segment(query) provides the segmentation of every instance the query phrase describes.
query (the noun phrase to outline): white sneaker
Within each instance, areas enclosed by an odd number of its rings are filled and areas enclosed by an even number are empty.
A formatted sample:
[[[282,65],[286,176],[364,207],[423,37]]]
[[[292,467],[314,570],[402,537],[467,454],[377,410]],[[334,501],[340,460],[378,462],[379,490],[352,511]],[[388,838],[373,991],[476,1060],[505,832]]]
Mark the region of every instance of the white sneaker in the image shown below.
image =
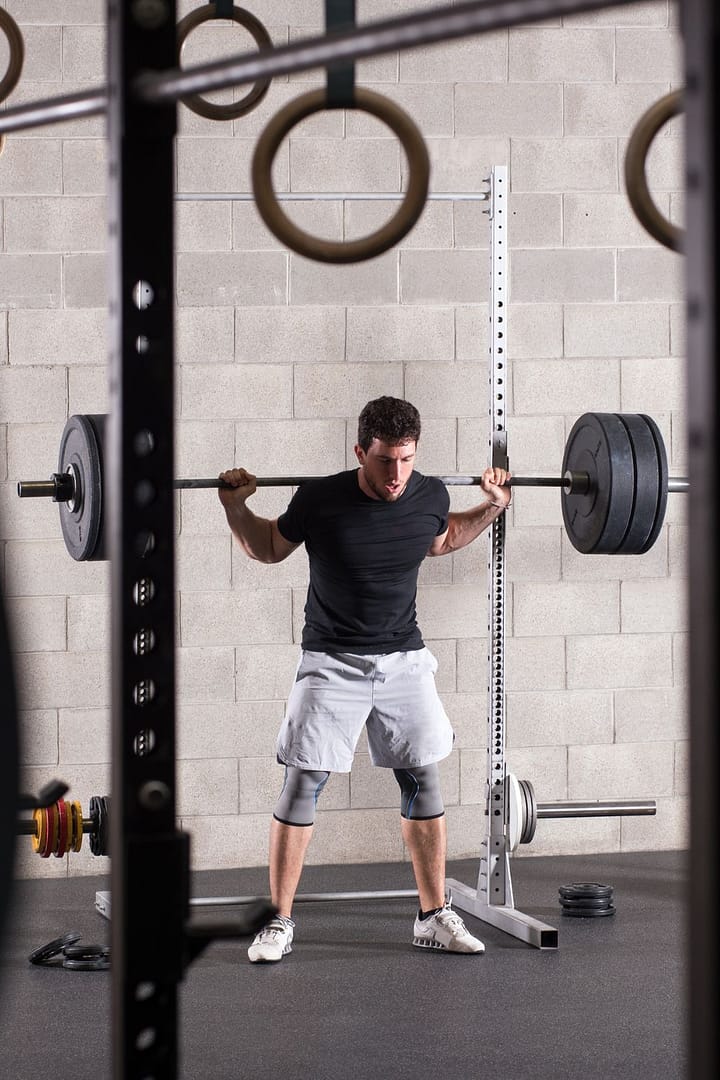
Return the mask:
[[[249,962],[276,962],[281,960],[283,956],[292,951],[293,932],[295,924],[292,919],[282,916],[276,916],[256,935],[248,951]]]
[[[452,910],[450,903],[446,902],[442,909],[426,919],[422,920],[418,917],[415,919],[413,945],[420,947],[462,953],[484,953],[484,946],[482,942],[470,934],[460,916]]]

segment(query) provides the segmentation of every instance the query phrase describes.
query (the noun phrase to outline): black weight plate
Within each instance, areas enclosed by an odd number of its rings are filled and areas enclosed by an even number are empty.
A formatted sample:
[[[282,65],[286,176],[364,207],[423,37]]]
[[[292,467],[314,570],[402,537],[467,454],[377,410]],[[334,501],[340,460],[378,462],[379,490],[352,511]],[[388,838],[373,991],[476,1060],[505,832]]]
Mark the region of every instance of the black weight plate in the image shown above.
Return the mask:
[[[104,957],[98,957],[98,958],[87,960],[64,959],[62,965],[64,969],[80,971],[80,970],[89,971],[104,971],[110,969],[110,962],[108,958]]]
[[[75,561],[99,560],[105,557],[103,537],[103,493],[102,444],[105,417],[78,414],[70,417],[66,424],[61,438],[57,471],[62,474],[71,473],[75,482],[75,496],[72,501],[59,503],[61,527],[67,550]]]
[[[100,844],[100,817],[101,813],[100,806],[100,797],[96,796],[91,796],[89,803],[89,817],[93,824],[89,840],[91,853],[96,856],[101,855]]]
[[[611,906],[612,898],[605,898],[561,899],[560,903],[563,908],[574,909],[586,908],[589,909],[599,909]]]
[[[537,803],[533,786],[530,781],[524,780],[520,782],[520,787],[524,798],[526,811],[524,825],[520,839],[520,843],[530,843],[533,839],[535,835],[537,824]]]
[[[655,441],[643,415],[634,414],[616,414],[627,429],[634,455],[635,477],[634,504],[626,535],[617,550],[617,554],[640,554],[645,550],[645,546],[654,528],[660,495],[660,470]]]
[[[63,956],[68,959],[79,960],[92,960],[100,958],[106,958],[108,954],[108,947],[97,944],[79,945],[75,944],[71,944],[63,947]]]
[[[651,548],[657,539],[664,521],[667,503],[669,475],[666,449],[662,435],[656,422],[648,415],[642,413],[642,418],[647,425],[654,439],[659,467],[659,497],[654,524],[649,536],[639,554],[643,554]]]
[[[583,554],[615,554],[626,534],[632,513],[635,484],[635,473],[632,449],[626,428],[615,413],[586,413],[575,422],[568,438],[563,459],[562,472],[586,472],[590,479],[587,493],[570,493],[563,488],[561,494],[562,513],[567,534],[574,547]]]
[[[600,898],[612,898],[613,890],[612,886],[594,882],[578,882],[558,888],[560,896],[567,899]]]
[[[100,839],[100,854],[109,856],[110,852],[110,796],[101,797]]]
[[[63,952],[64,948],[72,945],[81,939],[81,933],[69,932],[39,948],[30,954],[29,961],[34,964],[42,964]]]
[[[611,906],[601,909],[573,909],[563,908],[561,914],[566,917],[587,918],[595,918],[615,915],[616,910],[615,906]]]

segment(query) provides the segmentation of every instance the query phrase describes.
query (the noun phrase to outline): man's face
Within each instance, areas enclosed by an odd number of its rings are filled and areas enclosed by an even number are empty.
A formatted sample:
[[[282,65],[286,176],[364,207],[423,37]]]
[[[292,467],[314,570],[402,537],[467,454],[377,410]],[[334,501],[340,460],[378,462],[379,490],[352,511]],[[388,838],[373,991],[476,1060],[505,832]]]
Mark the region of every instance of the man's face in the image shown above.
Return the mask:
[[[386,501],[395,501],[402,495],[413,471],[417,443],[413,440],[399,444],[388,444],[375,438],[366,452],[357,444],[354,451],[361,466],[360,475],[360,487],[370,496]]]

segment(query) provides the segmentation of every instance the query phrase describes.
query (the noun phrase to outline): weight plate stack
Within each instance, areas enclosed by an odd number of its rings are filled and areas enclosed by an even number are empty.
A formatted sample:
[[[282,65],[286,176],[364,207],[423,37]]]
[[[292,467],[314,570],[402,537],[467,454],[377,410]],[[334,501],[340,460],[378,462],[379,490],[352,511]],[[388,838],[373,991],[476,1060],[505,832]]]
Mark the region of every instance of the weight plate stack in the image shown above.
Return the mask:
[[[655,440],[644,416],[635,414],[617,414],[627,431],[633,454],[635,471],[634,500],[631,518],[625,537],[617,548],[617,554],[639,554],[645,550],[655,527],[661,493],[661,472]]]
[[[656,541],[664,521],[667,503],[669,476],[667,456],[663,438],[656,422],[649,416],[641,413],[641,418],[645,421],[654,441],[656,450],[659,480],[658,500],[654,523],[647,540],[638,553],[643,554],[648,551]]]
[[[612,886],[591,882],[580,882],[560,887],[559,892],[562,915],[571,917],[588,918],[606,917],[614,915],[616,910],[612,902],[613,898],[613,890]]]
[[[575,422],[568,438],[563,459],[562,472],[587,473],[589,480],[587,491],[573,493],[563,489],[561,495],[562,513],[567,534],[574,547],[583,554],[615,554],[625,538],[632,517],[636,479],[633,450],[627,429],[617,414],[603,413],[585,413]]]
[[[74,484],[74,497],[69,501],[59,503],[61,527],[67,550],[75,561],[97,561],[106,559],[103,522],[103,442],[106,416],[102,415],[78,415],[70,416],[65,426],[60,443],[58,466],[58,474],[71,474]]]

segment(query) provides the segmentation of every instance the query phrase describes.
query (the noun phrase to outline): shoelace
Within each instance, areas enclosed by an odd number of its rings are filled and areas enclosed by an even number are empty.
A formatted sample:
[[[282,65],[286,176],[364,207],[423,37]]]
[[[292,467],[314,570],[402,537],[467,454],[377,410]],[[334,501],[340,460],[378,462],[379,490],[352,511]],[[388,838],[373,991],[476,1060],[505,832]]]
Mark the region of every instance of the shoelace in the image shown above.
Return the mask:
[[[456,913],[450,909],[445,909],[437,914],[436,918],[442,925],[452,933],[459,933],[466,934],[467,930],[461,917]]]
[[[291,928],[280,920],[276,920],[267,925],[260,933],[258,939],[258,944],[270,942],[276,943],[279,936],[287,932]]]

